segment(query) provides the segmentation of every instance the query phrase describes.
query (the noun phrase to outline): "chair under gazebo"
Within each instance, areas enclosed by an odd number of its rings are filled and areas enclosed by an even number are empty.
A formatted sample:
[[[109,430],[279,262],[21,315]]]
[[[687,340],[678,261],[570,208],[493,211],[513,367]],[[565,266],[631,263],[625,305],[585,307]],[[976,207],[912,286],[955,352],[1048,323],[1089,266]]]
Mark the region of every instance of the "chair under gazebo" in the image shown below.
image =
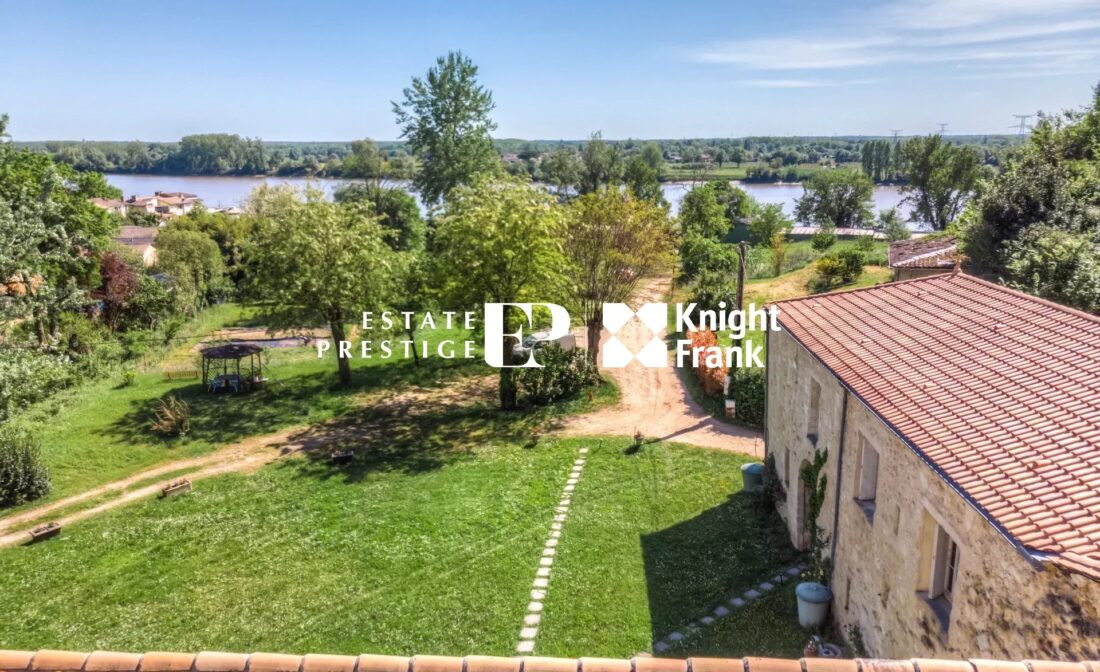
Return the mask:
[[[262,374],[262,346],[250,343],[232,342],[203,348],[200,352],[202,360],[202,375],[203,385],[212,392],[227,391],[239,392],[250,390],[262,385],[266,380]],[[247,357],[247,368],[242,371],[242,362]]]

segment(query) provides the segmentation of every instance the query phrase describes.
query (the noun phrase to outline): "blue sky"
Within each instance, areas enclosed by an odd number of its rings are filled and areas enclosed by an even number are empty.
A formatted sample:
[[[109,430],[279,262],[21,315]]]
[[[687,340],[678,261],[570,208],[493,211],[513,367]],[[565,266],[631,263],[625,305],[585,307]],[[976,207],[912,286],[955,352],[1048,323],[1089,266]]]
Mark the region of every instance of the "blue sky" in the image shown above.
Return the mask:
[[[65,2],[0,0],[0,110],[12,115],[10,131],[16,139],[115,139],[174,140],[187,133],[225,131],[272,140],[394,139],[398,134],[390,106],[413,75],[423,74],[437,55],[460,48],[474,59],[497,102],[498,137],[579,138],[599,129],[609,138],[643,137],[666,138],[763,134],[885,134],[891,129],[924,134],[949,121],[949,132],[1007,132],[1013,114],[1060,110],[1085,104],[1100,76],[1100,0],[902,0],[842,2],[775,0],[748,2],[474,2],[452,1],[388,2]]]

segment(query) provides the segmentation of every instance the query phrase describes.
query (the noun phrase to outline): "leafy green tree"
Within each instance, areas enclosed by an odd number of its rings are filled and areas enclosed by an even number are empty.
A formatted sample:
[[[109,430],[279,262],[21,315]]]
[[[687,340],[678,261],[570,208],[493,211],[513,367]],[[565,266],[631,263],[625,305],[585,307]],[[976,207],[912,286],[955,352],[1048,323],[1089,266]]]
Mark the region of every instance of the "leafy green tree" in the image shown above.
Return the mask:
[[[1091,104],[1083,110],[1043,117],[1032,132],[1026,145],[1009,158],[1003,172],[990,182],[979,197],[972,201],[956,221],[969,270],[998,278],[1012,286],[1088,311],[1100,311],[1100,285],[1096,270],[1100,265],[1100,193],[1095,186],[1100,182],[1100,87],[1096,88]]]
[[[619,185],[622,181],[625,168],[621,149],[616,145],[611,144],[603,140],[601,133],[597,132],[592,134],[582,150],[582,167],[579,186],[580,194],[589,193],[610,185]]]
[[[198,231],[182,230],[169,226],[159,233],[155,242],[157,250],[157,269],[171,276],[177,309],[181,312],[191,314],[225,297],[228,290],[225,274],[225,266],[218,246],[210,237]]]
[[[902,187],[907,202],[912,205],[913,219],[927,224],[937,231],[944,230],[961,212],[967,201],[976,193],[982,174],[977,155],[971,147],[949,144],[939,134],[909,139],[900,148],[900,159],[907,183]]]
[[[426,224],[414,197],[402,189],[384,187],[373,184],[349,184],[338,189],[334,194],[335,200],[340,203],[361,202],[369,203],[380,217],[380,222],[391,234],[388,240],[392,248],[398,251],[418,252],[424,250],[426,238]]]
[[[580,182],[583,165],[577,152],[573,147],[562,146],[545,155],[541,162],[541,173],[544,181],[554,187],[555,193],[561,197],[568,195]]]
[[[446,57],[440,57],[424,78],[414,77],[410,86],[403,91],[404,101],[392,104],[401,133],[421,163],[413,182],[426,203],[437,203],[456,187],[469,183],[476,174],[500,170],[499,156],[493,146],[490,134],[497,127],[489,115],[495,107],[491,92],[477,82],[478,67],[460,52],[449,52]]]
[[[442,303],[452,308],[482,312],[485,303],[546,302],[569,294],[565,286],[568,262],[562,246],[565,233],[563,214],[553,196],[516,178],[478,176],[471,184],[453,189],[437,222],[433,239],[434,267]],[[511,337],[503,337],[504,368],[500,369],[499,400],[503,409],[514,409],[517,401],[514,369],[510,368],[513,345]],[[513,331],[520,326],[520,316],[513,307],[505,307],[504,318],[506,331]]]
[[[342,175],[346,177],[363,179],[367,186],[381,187],[383,179],[407,179],[412,175],[408,170],[412,167],[400,157],[394,157],[394,161],[370,139],[352,141],[350,154],[344,158],[342,166]]]
[[[577,279],[572,298],[575,306],[579,308],[587,330],[588,356],[593,363],[597,362],[604,303],[621,303],[631,297],[641,279],[670,268],[675,257],[676,246],[675,233],[666,211],[651,200],[636,197],[629,193],[611,186],[582,196],[571,203],[567,215],[565,250],[575,269],[570,274]]]
[[[803,183],[804,193],[798,200],[795,213],[798,220],[818,226],[830,223],[837,227],[846,228],[850,227],[859,228],[867,226],[872,222],[872,198],[874,185],[867,176],[857,171],[841,169],[830,169],[817,171]]]
[[[1095,313],[1100,312],[1100,238],[1093,233],[1073,232],[1047,225],[1030,226],[1021,236],[1007,243],[1007,262],[1005,267],[1015,286],[1039,296],[1063,302],[1083,310]]]
[[[49,156],[15,148],[11,143],[0,142],[0,278],[12,289],[0,301],[0,316],[28,320],[33,327],[41,346],[57,343],[61,317],[68,311],[79,310],[88,305],[87,288],[97,286],[98,254],[107,248],[119,224],[108,213],[88,202],[91,197],[119,197],[120,193],[107,185],[102,175],[78,172],[68,165],[55,163]]]
[[[709,238],[693,235],[684,238],[680,248],[681,267],[683,276],[687,280],[693,280],[705,274],[710,273],[731,277],[737,274],[739,259],[737,247]]]
[[[402,260],[387,243],[385,230],[368,203],[335,203],[327,201],[321,191],[307,189],[304,200],[283,198],[281,193],[267,192],[258,196],[269,198],[269,203],[256,204],[256,209],[263,212],[246,249],[246,256],[249,261],[248,296],[257,302],[270,328],[297,328],[318,324],[328,324],[334,342],[346,341],[346,324],[362,311],[383,308],[393,294],[395,280],[401,269]],[[337,349],[337,373],[343,386],[351,383],[350,360],[342,355]]]
[[[634,155],[627,163],[624,175],[624,180],[627,187],[637,198],[651,201],[662,205],[665,201],[658,176],[658,172],[641,155]]]
[[[782,204],[768,204],[761,207],[758,213],[748,221],[748,228],[752,242],[759,245],[769,245],[777,234],[785,235],[791,230],[793,223],[784,213]]]
[[[908,226],[901,217],[896,208],[883,209],[878,214],[878,227],[886,236],[888,241],[893,242],[910,239],[912,233]]]
[[[718,201],[717,191],[713,184],[708,183],[690,190],[685,196],[681,204],[679,216],[681,229],[685,238],[696,236],[718,240],[724,237],[730,229],[730,223],[726,216],[726,208]]]

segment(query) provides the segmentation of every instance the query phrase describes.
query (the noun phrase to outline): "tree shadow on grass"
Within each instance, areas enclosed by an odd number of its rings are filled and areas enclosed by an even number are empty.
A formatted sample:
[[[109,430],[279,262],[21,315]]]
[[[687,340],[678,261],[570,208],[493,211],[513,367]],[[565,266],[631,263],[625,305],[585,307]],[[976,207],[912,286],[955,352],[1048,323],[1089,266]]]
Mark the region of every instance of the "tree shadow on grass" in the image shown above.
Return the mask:
[[[404,361],[353,369],[352,384],[346,387],[339,385],[333,372],[326,371],[282,377],[275,375],[266,387],[247,393],[211,393],[199,382],[188,382],[154,398],[135,400],[127,412],[102,431],[118,443],[145,443],[160,440],[169,448],[187,441],[201,441],[216,445],[231,443],[248,437],[266,434],[287,426],[305,422],[320,415],[335,417],[346,414],[357,405],[357,395],[378,390],[396,390],[419,385],[439,387],[479,369],[471,364],[436,359],[423,361],[420,366]],[[186,439],[167,439],[156,434],[152,428],[156,409],[170,395],[184,401],[191,407],[191,427]]]
[[[477,446],[487,443],[522,443],[544,424],[544,415],[533,412],[503,412],[483,403],[473,403],[411,412],[404,404],[380,405],[343,422],[320,425],[290,437],[287,447],[303,451],[303,458],[281,462],[278,468],[298,470],[298,476],[325,480],[337,478],[349,483],[359,482],[373,472],[393,472],[417,473],[434,470],[454,461],[470,457]],[[351,451],[350,461],[341,464],[333,460],[333,452]]]
[[[790,543],[785,528],[773,507],[763,503],[756,494],[740,491],[728,498],[726,502],[707,510],[692,518],[656,532],[640,535],[645,569],[653,643],[712,611],[732,597],[769,578],[797,557],[797,553]]]

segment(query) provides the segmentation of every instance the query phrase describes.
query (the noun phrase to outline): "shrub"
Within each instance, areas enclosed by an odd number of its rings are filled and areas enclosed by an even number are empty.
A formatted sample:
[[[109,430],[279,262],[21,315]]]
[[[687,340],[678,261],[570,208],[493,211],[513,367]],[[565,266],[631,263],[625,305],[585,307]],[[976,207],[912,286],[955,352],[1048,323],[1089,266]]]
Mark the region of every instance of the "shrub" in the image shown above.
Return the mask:
[[[846,284],[855,281],[863,272],[864,257],[860,251],[853,249],[846,249],[819,258],[815,265],[816,274],[810,283],[810,289],[815,292],[826,291],[837,285]]]
[[[811,236],[811,246],[815,251],[822,252],[832,247],[837,241],[837,237],[835,233],[835,227],[823,227]]]
[[[527,402],[534,405],[544,405],[577,397],[582,389],[598,382],[599,376],[596,367],[588,360],[586,351],[580,349],[564,350],[557,344],[552,344],[537,350],[536,360],[543,365],[539,368],[526,368],[520,369],[516,378],[517,385]]]
[[[58,391],[79,381],[79,373],[72,364],[72,360],[68,356],[50,354],[32,349],[6,348],[0,350],[0,422],[30,405],[42,400]]]
[[[706,366],[705,357],[700,357],[698,366],[692,368],[703,389],[704,393],[708,396],[720,396],[725,386],[725,378],[727,374],[726,366],[712,367]],[[718,345],[717,337],[715,333],[709,330],[688,332],[692,349],[709,347]]]
[[[766,374],[763,368],[748,368],[734,370],[729,390],[729,398],[735,401],[735,418],[744,424],[760,427],[764,426],[764,414],[766,391]]]
[[[869,252],[873,250],[875,246],[874,236],[870,235],[863,235],[856,238],[854,246],[857,250],[864,252]]]
[[[47,468],[40,461],[40,450],[37,440],[27,431],[9,427],[0,429],[0,507],[14,506],[37,499],[49,493],[50,481]]]
[[[131,386],[135,383],[136,377],[136,370],[131,369],[125,370],[122,374],[121,387],[127,387]]]
[[[885,209],[879,212],[878,219],[878,225],[886,236],[888,241],[893,242],[910,239],[912,232],[902,219],[896,208]]]
[[[191,408],[186,402],[179,399],[173,395],[169,395],[166,399],[161,400],[154,412],[155,418],[152,429],[168,436],[185,436],[190,429],[191,419]]]
[[[763,488],[761,493],[766,503],[770,505],[785,501],[787,496],[784,488],[782,480],[777,471],[775,455],[774,453],[769,452],[764,460],[765,470],[763,481]]]

